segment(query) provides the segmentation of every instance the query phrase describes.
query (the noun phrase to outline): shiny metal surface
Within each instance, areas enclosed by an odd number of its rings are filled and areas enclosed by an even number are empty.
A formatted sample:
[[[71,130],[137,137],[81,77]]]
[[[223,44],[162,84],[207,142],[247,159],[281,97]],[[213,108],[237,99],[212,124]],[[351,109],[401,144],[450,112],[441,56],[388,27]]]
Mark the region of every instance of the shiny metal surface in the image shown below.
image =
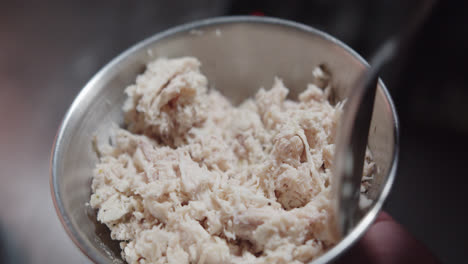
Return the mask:
[[[89,200],[92,171],[97,160],[91,144],[91,137],[97,133],[98,137],[105,137],[107,129],[112,122],[121,123],[121,107],[125,96],[123,92],[124,88],[135,80],[136,75],[144,70],[145,63],[159,56],[175,57],[188,55],[198,57],[203,64],[202,69],[210,81],[211,85],[236,102],[253,95],[260,86],[270,87],[275,75],[283,78],[284,82],[291,90],[292,97],[305,88],[306,84],[312,80],[312,69],[319,64],[325,64],[334,76],[332,85],[336,88],[334,92],[337,99],[342,99],[346,94],[349,84],[368,65],[361,57],[342,43],[323,33],[304,25],[278,19],[253,17],[227,17],[204,20],[180,26],[158,34],[134,46],[116,58],[95,75],[79,94],[68,111],[59,129],[53,149],[51,160],[51,183],[52,195],[59,217],[67,232],[78,247],[92,260],[97,263],[122,263],[118,243],[110,241],[106,227],[97,223],[95,219],[95,212],[89,209],[86,204]],[[312,263],[328,263],[352,245],[365,231],[374,220],[389,192],[395,176],[398,150],[398,122],[393,104],[383,83],[379,82],[369,140],[369,144],[379,169],[369,193],[375,200],[372,206],[353,231],[338,244]]]
[[[398,59],[402,59],[411,46],[414,38],[419,32],[426,20],[427,21],[436,0],[424,0],[417,13],[406,28],[394,36],[385,41],[377,51],[371,61],[371,67],[367,70],[356,80],[352,83],[352,91],[344,108],[344,113],[337,138],[334,166],[334,188],[336,199],[336,204],[335,209],[337,217],[337,227],[342,237],[351,232],[360,217],[359,202],[363,168],[372,114],[374,107],[375,95],[379,77],[384,67],[389,63]]]
[[[359,204],[364,163],[368,140],[370,125],[373,113],[375,96],[380,73],[383,67],[391,58],[394,54],[395,45],[392,39],[383,45],[379,50],[369,69],[365,71],[355,80],[351,82],[350,87],[352,90],[344,107],[344,112],[339,126],[339,130],[337,134],[333,173],[333,191],[335,199],[336,227],[341,237],[344,237],[351,232],[360,218],[362,213],[359,209]]]

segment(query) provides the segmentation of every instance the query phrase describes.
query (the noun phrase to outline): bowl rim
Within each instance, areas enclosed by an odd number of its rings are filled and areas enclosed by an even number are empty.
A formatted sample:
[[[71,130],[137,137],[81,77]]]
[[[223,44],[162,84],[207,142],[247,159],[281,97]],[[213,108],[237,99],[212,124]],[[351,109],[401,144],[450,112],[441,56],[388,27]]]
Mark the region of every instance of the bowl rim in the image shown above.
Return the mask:
[[[211,18],[203,19],[176,26],[155,34],[131,46],[109,62],[96,73],[87,83],[78,94],[67,111],[60,125],[54,140],[50,160],[50,182],[51,194],[54,206],[59,219],[67,234],[82,253],[95,263],[103,264],[109,263],[109,259],[95,249],[88,246],[79,234],[79,231],[72,224],[69,216],[65,210],[58,187],[58,176],[57,167],[60,154],[60,150],[65,143],[62,140],[72,118],[78,110],[78,107],[99,80],[105,76],[107,72],[111,70],[122,61],[139,50],[144,48],[151,44],[176,34],[202,28],[208,26],[224,24],[251,23],[283,26],[300,30],[336,44],[342,48],[366,67],[370,65],[359,54],[344,43],[327,33],[304,24],[284,19],[262,16],[222,16]],[[393,119],[394,141],[395,143],[388,175],[381,192],[375,203],[352,231],[336,245],[317,258],[309,262],[311,264],[321,264],[328,263],[347,251],[365,232],[375,220],[390,192],[394,182],[398,163],[399,145],[399,122],[395,107],[391,97],[384,83],[379,78],[379,86],[384,95]]]

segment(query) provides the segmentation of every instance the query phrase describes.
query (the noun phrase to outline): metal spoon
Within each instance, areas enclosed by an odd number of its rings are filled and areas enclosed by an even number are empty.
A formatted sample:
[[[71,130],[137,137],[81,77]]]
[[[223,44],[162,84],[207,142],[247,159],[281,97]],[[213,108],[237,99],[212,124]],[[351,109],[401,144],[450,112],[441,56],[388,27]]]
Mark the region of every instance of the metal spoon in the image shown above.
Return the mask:
[[[378,50],[371,60],[371,67],[361,74],[355,83],[351,93],[344,107],[344,112],[341,119],[340,128],[337,138],[334,166],[333,183],[336,200],[335,207],[337,219],[336,226],[339,235],[343,237],[351,231],[359,219],[359,215],[358,204],[360,196],[360,190],[364,160],[368,139],[370,124],[374,106],[375,95],[377,87],[379,73],[387,63],[401,56],[408,50],[413,39],[427,19],[436,1],[429,0],[423,2],[418,12],[407,27],[399,34],[387,40]]]

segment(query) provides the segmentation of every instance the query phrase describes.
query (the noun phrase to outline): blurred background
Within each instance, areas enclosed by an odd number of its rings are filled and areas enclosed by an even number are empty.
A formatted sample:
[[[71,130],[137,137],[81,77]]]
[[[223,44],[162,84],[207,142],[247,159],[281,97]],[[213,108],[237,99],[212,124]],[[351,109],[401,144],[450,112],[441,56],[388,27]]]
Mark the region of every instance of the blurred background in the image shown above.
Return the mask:
[[[383,40],[407,24],[408,19],[417,12],[418,1],[394,0],[377,0],[239,1],[211,0],[184,1],[0,1],[0,119],[2,123],[0,131],[0,263],[89,263],[70,241],[58,220],[52,202],[49,187],[49,155],[56,131],[69,105],[86,82],[108,61],[135,43],[160,31],[179,24],[213,16],[261,14],[295,20],[323,30],[337,37],[368,59]],[[436,6],[433,16],[417,39],[417,43],[405,60],[394,63],[382,75],[394,99],[401,122],[401,144],[400,163],[395,185],[385,208],[416,237],[429,247],[444,263],[461,263],[468,259],[468,215],[465,211],[468,163],[467,139],[468,133],[468,52],[468,2],[444,0]]]

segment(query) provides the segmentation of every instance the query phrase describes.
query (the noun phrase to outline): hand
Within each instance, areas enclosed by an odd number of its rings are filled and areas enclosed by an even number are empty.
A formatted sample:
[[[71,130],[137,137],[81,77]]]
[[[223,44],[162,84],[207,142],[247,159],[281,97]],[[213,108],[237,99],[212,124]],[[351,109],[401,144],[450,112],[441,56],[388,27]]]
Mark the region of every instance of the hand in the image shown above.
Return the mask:
[[[392,264],[396,263],[400,264],[411,263],[437,264],[441,263],[437,259],[423,244],[418,241],[411,235],[387,213],[382,211],[374,223],[366,233],[351,249],[338,259],[337,264],[345,263],[376,264]]]

